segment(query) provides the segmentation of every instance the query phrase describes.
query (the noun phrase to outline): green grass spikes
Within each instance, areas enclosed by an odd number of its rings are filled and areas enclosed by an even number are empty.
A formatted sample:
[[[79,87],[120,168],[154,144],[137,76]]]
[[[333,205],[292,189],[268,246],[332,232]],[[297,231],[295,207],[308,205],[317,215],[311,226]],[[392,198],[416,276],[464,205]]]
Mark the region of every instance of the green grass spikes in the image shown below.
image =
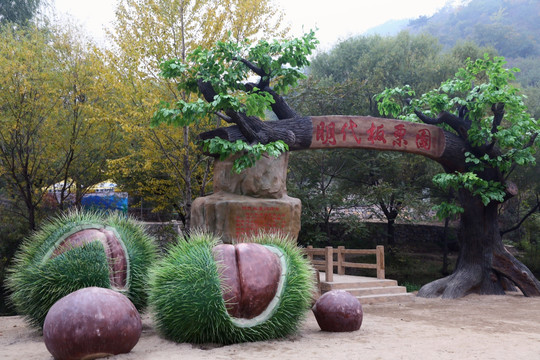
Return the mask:
[[[8,271],[7,286],[10,293],[9,298],[19,314],[24,315],[27,321],[33,326],[41,328],[51,306],[59,299],[79,289],[92,286],[111,288],[108,261],[104,247],[100,241],[93,241],[82,246],[70,249],[56,256],[51,256],[58,243],[69,234],[81,229],[98,226],[113,229],[120,238],[126,252],[128,266],[126,287],[120,291],[131,300],[139,311],[143,311],[147,303],[147,292],[148,268],[156,260],[157,248],[152,237],[147,234],[142,225],[127,217],[116,213],[104,213],[92,211],[71,211],[49,221],[25,240],[16,254],[12,265]]]
[[[244,342],[261,341],[283,337],[296,332],[301,321],[310,307],[314,286],[313,268],[292,241],[281,235],[265,234],[249,239],[249,241],[276,248],[285,256],[286,274],[279,303],[274,309],[269,318],[252,326],[239,326],[227,312],[220,287],[220,265],[214,260],[212,249],[220,240],[210,234],[193,232],[187,241],[182,239],[174,246],[170,248],[168,254],[150,270],[150,290],[149,301],[154,314],[156,327],[165,337],[176,342],[229,344]]]

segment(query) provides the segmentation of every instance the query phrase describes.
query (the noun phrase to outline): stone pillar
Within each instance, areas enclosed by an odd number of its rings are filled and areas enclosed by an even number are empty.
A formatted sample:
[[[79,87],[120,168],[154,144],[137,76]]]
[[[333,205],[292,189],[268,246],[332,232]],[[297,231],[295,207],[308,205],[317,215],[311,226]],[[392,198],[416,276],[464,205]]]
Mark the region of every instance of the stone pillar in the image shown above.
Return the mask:
[[[253,167],[245,170],[239,175],[231,171],[234,158],[223,161],[216,160],[214,171],[214,191],[212,195],[195,199],[192,205],[191,219],[192,229],[200,229],[212,232],[220,236],[224,243],[233,243],[242,242],[247,236],[261,232],[281,232],[287,234],[296,241],[300,227],[301,203],[299,199],[288,197],[286,191],[286,181],[288,158],[288,152],[278,158],[264,157]]]

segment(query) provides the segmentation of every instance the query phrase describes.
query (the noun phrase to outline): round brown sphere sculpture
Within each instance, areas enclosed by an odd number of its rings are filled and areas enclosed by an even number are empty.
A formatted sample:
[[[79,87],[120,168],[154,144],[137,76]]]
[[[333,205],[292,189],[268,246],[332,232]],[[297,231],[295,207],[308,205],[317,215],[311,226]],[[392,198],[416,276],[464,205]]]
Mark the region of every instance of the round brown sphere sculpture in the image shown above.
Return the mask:
[[[62,298],[53,305],[46,316],[43,328],[43,334],[46,347],[56,360],[91,359],[130,352],[139,340],[142,330],[141,318],[135,307],[127,297],[113,290],[95,287],[90,287],[78,290]]]
[[[315,304],[312,309],[318,324],[323,331],[336,332],[347,332],[359,330],[361,326],[363,318],[363,313],[360,301],[354,296],[343,290],[332,290],[322,295]]]

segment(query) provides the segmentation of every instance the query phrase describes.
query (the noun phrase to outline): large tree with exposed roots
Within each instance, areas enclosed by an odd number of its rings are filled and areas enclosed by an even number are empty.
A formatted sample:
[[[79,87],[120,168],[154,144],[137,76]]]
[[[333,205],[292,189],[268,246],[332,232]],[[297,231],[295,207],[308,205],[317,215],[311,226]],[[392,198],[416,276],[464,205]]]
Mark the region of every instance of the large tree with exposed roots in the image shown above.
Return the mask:
[[[454,188],[458,194],[456,203],[445,203],[439,206],[439,215],[443,217],[459,213],[461,217],[459,235],[460,251],[454,274],[426,285],[419,291],[419,296],[430,297],[458,298],[470,293],[489,294],[504,294],[505,289],[517,285],[526,296],[540,296],[540,283],[529,270],[504,248],[498,224],[499,206],[517,193],[517,187],[508,179],[518,165],[526,166],[534,163],[534,152],[538,147],[537,135],[540,130],[536,121],[529,116],[517,89],[511,86],[515,69],[506,69],[502,58],[487,58],[470,61],[451,79],[445,82],[437,89],[417,97],[410,88],[388,89],[377,97],[381,114],[434,126],[440,133],[440,151],[436,154],[424,154],[442,165],[444,173],[437,175],[434,181],[443,188]],[[188,64],[175,59],[162,63],[162,75],[177,79],[179,88],[193,95],[192,102],[181,101],[175,104],[163,104],[154,117],[155,123],[164,122],[186,125],[206,116],[216,115],[223,120],[234,125],[217,129],[200,135],[207,151],[225,157],[236,151],[243,151],[246,161],[238,163],[238,170],[253,163],[262,151],[299,150],[319,147],[313,141],[320,135],[316,127],[321,118],[300,117],[287,103],[283,95],[303,77],[301,69],[309,64],[307,59],[317,43],[312,32],[301,38],[279,42],[262,41],[256,44],[227,42],[219,43],[212,49],[195,51],[188,59]],[[364,117],[349,118],[359,130],[363,122],[373,125],[375,120],[384,125],[387,119]],[[278,121],[263,121],[268,109],[274,113]],[[417,152],[402,148],[380,148],[386,150]],[[366,147],[364,141],[357,147]]]

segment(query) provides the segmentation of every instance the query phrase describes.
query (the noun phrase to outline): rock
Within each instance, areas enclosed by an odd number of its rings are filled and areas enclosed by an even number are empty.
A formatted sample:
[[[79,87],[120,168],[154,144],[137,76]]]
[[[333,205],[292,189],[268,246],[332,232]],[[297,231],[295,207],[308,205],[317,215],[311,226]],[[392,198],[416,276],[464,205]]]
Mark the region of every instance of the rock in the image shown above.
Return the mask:
[[[301,208],[301,200],[284,195],[281,199],[262,199],[228,193],[220,192],[208,196],[195,199],[192,205],[191,220],[192,228],[204,230],[219,235],[224,243],[232,243],[241,242],[248,238],[261,232],[278,232],[289,235],[295,241],[300,230]]]
[[[216,160],[214,167],[214,193],[208,196],[195,199],[191,208],[191,227],[218,235],[224,243],[234,243],[246,241],[250,236],[262,233],[282,233],[287,235],[295,242],[300,229],[301,200],[287,196],[286,189],[286,181],[288,158],[288,152],[278,158],[264,157],[257,161],[254,167],[246,169],[239,174],[232,172],[234,157],[223,161]]]
[[[213,184],[215,193],[220,192],[224,192],[258,198],[268,198],[279,199],[286,194],[286,180],[288,160],[288,152],[277,158],[271,157],[263,157],[256,162],[255,166],[244,170],[239,175],[231,170],[235,157],[232,157],[223,161],[217,160],[214,165],[214,179]]]
[[[46,316],[43,328],[43,335],[46,347],[56,360],[91,359],[130,352],[139,340],[142,330],[142,324],[140,316],[135,307],[127,297],[113,290],[95,287],[91,287],[78,290],[62,298],[53,305]]]
[[[315,304],[312,309],[318,324],[323,331],[336,332],[347,332],[359,330],[361,326],[363,318],[363,313],[360,301],[355,297],[349,293],[343,290],[332,290],[322,295]]]

